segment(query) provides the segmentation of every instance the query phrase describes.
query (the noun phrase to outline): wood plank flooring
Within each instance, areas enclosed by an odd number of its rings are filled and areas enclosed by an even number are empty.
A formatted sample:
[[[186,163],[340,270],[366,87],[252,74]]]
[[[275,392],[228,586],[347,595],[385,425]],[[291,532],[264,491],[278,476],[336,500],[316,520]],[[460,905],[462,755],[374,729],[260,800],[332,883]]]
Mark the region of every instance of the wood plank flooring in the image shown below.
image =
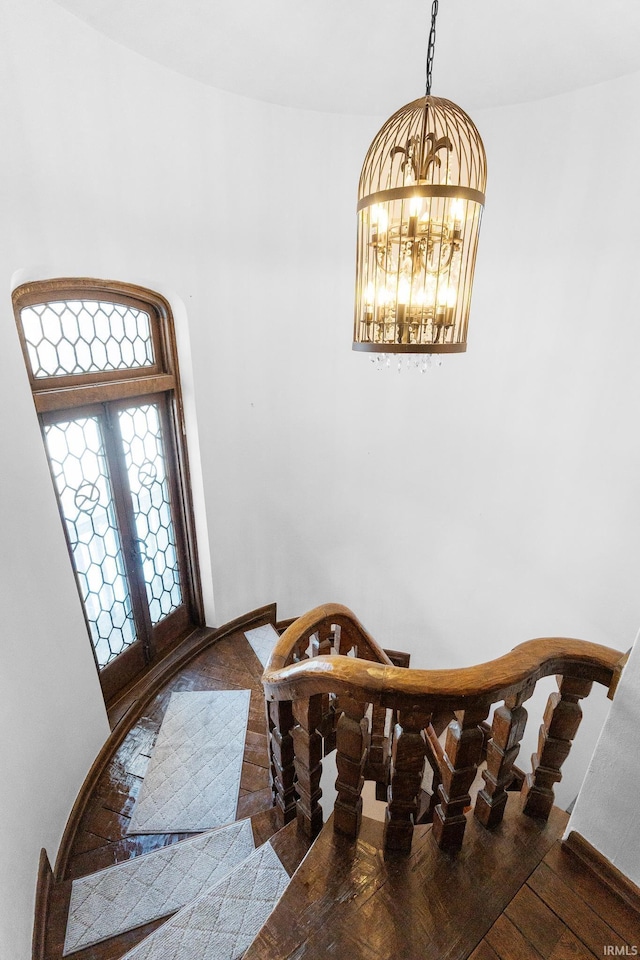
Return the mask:
[[[457,856],[440,852],[433,841],[430,826],[416,828],[411,855],[407,858],[382,853],[382,826],[367,819],[355,844],[333,835],[332,824],[327,824],[278,905],[244,960],[324,960],[329,957],[353,960],[515,960],[593,960],[607,955],[632,956],[640,952],[640,915],[608,889],[561,845],[560,838],[568,816],[555,808],[547,826],[521,815],[518,795],[511,795],[504,824],[491,834],[470,818],[462,851]]]
[[[558,841],[551,849],[485,936],[481,943],[471,956],[473,960],[591,960],[608,956],[640,956],[640,914],[611,891]]]
[[[357,960],[460,960],[466,959],[563,831],[568,816],[556,808],[546,825],[521,816],[511,799],[502,825],[491,834],[471,818],[462,849],[457,855],[441,852],[433,840],[430,826],[416,827],[410,856],[383,853],[383,824],[365,818],[356,843],[334,834],[331,823],[327,824],[253,947],[246,953],[246,960],[284,960],[294,955],[297,960],[322,960],[326,957],[347,957]]]

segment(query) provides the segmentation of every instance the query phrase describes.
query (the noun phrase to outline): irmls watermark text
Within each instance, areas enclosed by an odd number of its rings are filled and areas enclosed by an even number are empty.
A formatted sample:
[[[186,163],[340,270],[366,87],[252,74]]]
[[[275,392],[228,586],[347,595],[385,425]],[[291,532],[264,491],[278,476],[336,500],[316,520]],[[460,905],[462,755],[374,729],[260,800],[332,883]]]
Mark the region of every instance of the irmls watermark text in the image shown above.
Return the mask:
[[[638,945],[622,945],[622,946],[610,944],[608,945],[604,945],[603,951],[605,956],[630,957],[639,956],[640,952]]]

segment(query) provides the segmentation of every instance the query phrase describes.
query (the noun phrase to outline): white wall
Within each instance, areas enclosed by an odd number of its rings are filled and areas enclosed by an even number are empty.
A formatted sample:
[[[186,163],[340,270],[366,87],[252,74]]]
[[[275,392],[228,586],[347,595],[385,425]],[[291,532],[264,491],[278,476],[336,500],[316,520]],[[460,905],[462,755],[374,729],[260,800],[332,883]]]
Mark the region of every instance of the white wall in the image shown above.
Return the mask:
[[[625,875],[640,886],[640,834],[637,805],[640,794],[640,764],[638,760],[638,731],[640,727],[640,642],[637,638],[626,665],[608,717],[598,742],[567,829],[567,834],[574,830],[583,836]]]
[[[534,635],[574,635],[626,648],[640,620],[635,544],[640,516],[636,419],[640,388],[635,368],[640,336],[635,295],[637,198],[632,191],[640,135],[629,121],[640,93],[640,75],[538,104],[486,112],[475,117],[487,145],[490,177],[467,352],[424,376],[376,372],[365,356],[350,352],[355,236],[355,193],[362,157],[381,120],[296,112],[223,94],[173,74],[102,38],[48,0],[5,0],[0,13],[0,179],[3,205],[0,250],[2,357],[8,368],[1,387],[11,403],[10,451],[21,438],[20,458],[4,458],[4,503],[19,551],[6,566],[23,586],[10,594],[30,614],[28,627],[15,618],[10,686],[2,703],[20,746],[15,761],[40,783],[42,747],[14,678],[29,670],[38,712],[49,718],[45,739],[55,736],[57,762],[44,804],[58,797],[49,825],[25,803],[31,784],[12,800],[15,860],[25,864],[0,941],[16,959],[25,956],[37,849],[44,842],[53,857],[66,812],[105,729],[50,485],[18,352],[8,293],[14,271],[139,280],[174,293],[184,304],[194,370],[188,386],[198,414],[203,477],[201,514],[208,521],[210,558],[218,624],[275,598],[284,617],[331,599],[349,604],[384,645],[412,651],[416,666],[460,666],[487,659]],[[23,506],[43,557],[58,559],[39,576],[38,590],[25,595],[36,561],[17,503]],[[52,691],[50,659],[32,654],[33,633],[57,653],[60,676]],[[72,686],[79,694],[71,720],[58,703],[58,690]],[[576,795],[580,772],[571,758],[562,802]],[[600,728],[606,702],[589,700],[591,727]],[[84,753],[67,736],[69,725],[83,731]],[[618,151],[610,167],[603,169],[602,150]],[[49,633],[33,629],[32,620],[47,620]],[[580,738],[587,756],[594,733]]]
[[[22,358],[13,338],[6,336],[12,320],[5,305],[1,310],[3,347],[0,351],[0,378],[6,407],[0,422],[0,525],[3,547],[0,586],[2,617],[2,668],[0,672],[0,724],[3,731],[0,768],[0,957],[26,958],[33,916],[33,899],[39,852],[43,845],[54,858],[62,829],[79,788],[109,729],[74,583],[67,577],[68,555],[55,502],[40,493],[51,483],[29,390],[21,371]],[[5,282],[2,287],[6,301],[9,292]]]
[[[256,584],[256,565],[240,553],[251,548],[239,540],[225,513],[237,514],[247,503],[247,482],[260,489],[251,453],[244,454],[244,462],[228,449],[227,418],[235,418],[239,401],[244,413],[237,419],[247,443],[272,454],[262,435],[273,428],[259,408],[256,434],[252,437],[244,408],[250,404],[237,400],[239,374],[244,372],[247,348],[237,330],[237,299],[258,300],[252,272],[263,273],[271,302],[279,289],[269,274],[279,247],[294,250],[299,243],[294,209],[300,204],[303,169],[310,164],[324,199],[330,169],[359,154],[362,138],[345,123],[263,106],[212,91],[180,78],[106,41],[47,0],[8,0],[0,9],[0,385],[7,415],[3,423],[2,502],[5,557],[3,567],[4,658],[0,681],[0,709],[3,722],[2,791],[3,826],[0,828],[0,956],[27,960],[32,928],[34,891],[40,846],[45,846],[53,862],[63,827],[82,780],[109,731],[18,343],[9,292],[20,279],[57,275],[112,277],[147,284],[168,295],[174,307],[190,423],[193,426],[196,403],[200,422],[205,484],[198,499],[200,528],[212,516],[215,581],[225,591],[218,622],[272,598],[275,584]],[[262,355],[280,351],[279,306],[250,319],[260,322]],[[212,617],[211,575],[207,537],[200,538],[206,599]],[[316,274],[302,250],[296,253],[301,285]],[[258,246],[272,229],[276,237],[263,257]],[[327,137],[327,162],[313,153]],[[272,371],[263,370],[260,391],[266,389]],[[288,223],[279,215],[283,202],[289,202]],[[247,562],[247,585],[238,581]],[[285,197],[290,179],[296,189]]]

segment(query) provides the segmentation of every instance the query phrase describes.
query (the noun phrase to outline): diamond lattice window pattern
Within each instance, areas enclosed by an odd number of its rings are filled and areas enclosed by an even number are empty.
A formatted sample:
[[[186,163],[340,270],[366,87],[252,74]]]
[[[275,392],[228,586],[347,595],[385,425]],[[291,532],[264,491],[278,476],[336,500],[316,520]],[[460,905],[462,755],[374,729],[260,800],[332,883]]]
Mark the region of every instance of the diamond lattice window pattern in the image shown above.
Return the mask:
[[[150,366],[155,363],[149,314],[132,306],[119,303],[83,299],[50,302],[24,307],[20,314],[32,372],[35,379],[112,371]]]
[[[135,525],[141,555],[151,622],[155,625],[182,603],[175,534],[172,517],[158,406],[154,404],[147,404],[120,411],[119,420],[129,484],[133,503]]]
[[[126,574],[119,531],[117,526],[110,478],[105,458],[103,442],[99,421],[93,416],[45,426],[44,434],[52,470],[64,516],[86,615],[99,667],[103,667],[134,642],[136,637],[129,586]]]

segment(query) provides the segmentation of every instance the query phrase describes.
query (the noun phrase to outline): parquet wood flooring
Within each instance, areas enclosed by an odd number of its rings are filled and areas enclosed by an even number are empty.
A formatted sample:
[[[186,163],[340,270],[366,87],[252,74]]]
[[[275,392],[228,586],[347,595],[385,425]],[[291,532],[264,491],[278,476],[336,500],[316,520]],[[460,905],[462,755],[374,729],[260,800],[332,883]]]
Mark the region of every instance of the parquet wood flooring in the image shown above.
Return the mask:
[[[327,957],[371,960],[465,960],[563,831],[568,816],[555,808],[547,825],[522,816],[516,808],[518,798],[510,799],[503,824],[490,834],[471,817],[462,849],[457,855],[441,852],[432,838],[431,825],[416,827],[410,856],[383,853],[383,824],[364,818],[358,841],[352,842],[334,833],[330,821],[324,828],[283,897],[246,956],[246,960],[282,960],[295,956],[297,960],[323,960]]]
[[[616,895],[560,844],[567,819],[566,814],[554,807],[548,825],[521,815],[519,797],[511,794],[503,824],[489,833],[470,817],[462,850],[456,855],[438,850],[428,825],[416,829],[410,857],[383,854],[382,825],[365,819],[356,843],[334,835],[331,823],[327,824],[244,960],[343,960],[544,960],[592,960],[608,956],[634,956],[640,954],[640,914]]]

